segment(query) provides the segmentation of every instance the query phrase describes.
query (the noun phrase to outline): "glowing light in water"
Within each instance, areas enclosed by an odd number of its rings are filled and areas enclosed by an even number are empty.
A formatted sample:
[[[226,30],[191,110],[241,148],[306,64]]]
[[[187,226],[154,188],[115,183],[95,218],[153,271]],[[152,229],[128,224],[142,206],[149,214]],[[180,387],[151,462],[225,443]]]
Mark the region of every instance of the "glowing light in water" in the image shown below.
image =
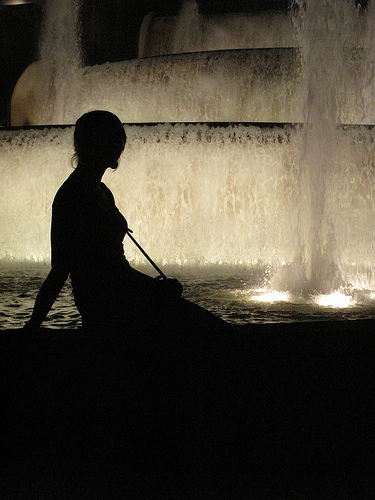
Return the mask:
[[[316,303],[320,306],[338,308],[346,308],[355,304],[355,302],[351,296],[343,293],[339,291],[336,291],[331,294],[325,295],[320,295],[315,299]]]
[[[262,291],[259,295],[255,295],[251,296],[251,300],[257,302],[271,303],[278,302],[286,302],[290,301],[290,294],[284,292],[272,291]]]

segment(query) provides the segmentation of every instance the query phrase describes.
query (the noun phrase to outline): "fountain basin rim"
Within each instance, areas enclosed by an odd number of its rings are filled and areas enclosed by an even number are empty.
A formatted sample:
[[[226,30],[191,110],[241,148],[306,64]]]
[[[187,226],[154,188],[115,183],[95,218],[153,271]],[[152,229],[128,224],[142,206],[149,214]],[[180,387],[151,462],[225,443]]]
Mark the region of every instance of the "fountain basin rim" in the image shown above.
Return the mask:
[[[225,128],[234,126],[255,127],[264,128],[285,127],[298,128],[303,126],[303,123],[285,122],[243,122],[239,121],[234,122],[202,121],[181,121],[177,122],[122,122],[123,126],[153,127],[167,125],[171,126],[186,125],[207,126],[210,128]],[[70,124],[55,124],[33,125],[24,125],[4,127],[0,127],[0,131],[34,130],[42,130],[46,128],[51,129],[64,129],[74,127],[74,123]]]
[[[227,54],[227,55],[234,54],[257,52],[258,53],[269,53],[282,51],[287,52],[294,52],[302,54],[303,47],[298,45],[289,45],[291,46],[273,47],[240,48],[230,49],[206,50],[186,52],[182,52],[141,57],[125,60],[128,61],[140,61],[151,60],[151,61],[169,58],[178,59],[182,59],[196,55],[205,56],[211,56]],[[343,46],[343,48],[349,53],[364,52],[362,51],[372,50],[370,46],[360,44],[352,47]],[[125,61],[113,61],[114,65]],[[102,66],[108,63],[103,63],[93,66]]]
[[[164,54],[142,57],[129,60],[133,61],[154,60],[166,58],[175,58],[196,55],[196,54],[205,55],[215,55],[239,53],[261,52],[284,51],[301,51],[302,48],[298,46],[289,46],[285,47],[268,47],[246,48],[225,49],[211,50],[205,50],[186,52],[179,52],[168,54]],[[123,62],[122,60],[117,62]],[[101,66],[102,64],[98,65]]]
[[[217,121],[180,121],[178,122],[122,122],[123,126],[133,127],[153,127],[167,125],[172,126],[184,125],[207,126],[210,128],[226,128],[240,126],[247,127],[270,128],[284,128],[301,129],[304,127],[304,123],[300,122],[259,122],[225,121],[221,122]],[[26,125],[3,127],[0,126],[0,132],[31,130],[58,129],[66,129],[76,126],[73,122],[72,124],[55,124],[33,125]],[[366,128],[370,130],[374,128],[375,124],[362,124],[350,123],[348,124],[337,124],[337,129],[345,129]]]

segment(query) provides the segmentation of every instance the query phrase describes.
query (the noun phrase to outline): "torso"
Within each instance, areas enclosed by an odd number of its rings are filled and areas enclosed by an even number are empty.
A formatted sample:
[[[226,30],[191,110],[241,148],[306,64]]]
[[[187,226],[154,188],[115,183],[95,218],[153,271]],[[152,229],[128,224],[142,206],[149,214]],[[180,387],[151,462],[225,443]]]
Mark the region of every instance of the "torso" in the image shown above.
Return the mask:
[[[100,289],[111,283],[119,272],[129,266],[124,255],[122,242],[127,229],[127,222],[115,205],[112,193],[105,184],[100,183],[95,190],[87,189],[79,181],[79,177],[73,173],[61,187],[57,193],[53,205],[52,229],[51,233],[52,245],[52,265],[60,265],[67,266],[71,277],[75,296],[85,294],[93,287]]]

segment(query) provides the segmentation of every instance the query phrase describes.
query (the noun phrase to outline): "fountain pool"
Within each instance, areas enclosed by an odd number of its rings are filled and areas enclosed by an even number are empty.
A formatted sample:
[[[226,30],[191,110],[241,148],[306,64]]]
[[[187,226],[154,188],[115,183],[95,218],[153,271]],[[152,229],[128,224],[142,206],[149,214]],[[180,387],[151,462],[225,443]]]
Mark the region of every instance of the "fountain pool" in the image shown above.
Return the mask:
[[[213,269],[203,271],[195,269],[188,272],[167,266],[164,270],[171,276],[179,278],[184,287],[184,297],[204,307],[225,320],[234,324],[269,323],[315,321],[331,321],[354,320],[375,318],[375,293],[369,290],[358,290],[354,293],[336,293],[329,295],[313,295],[307,297],[274,291],[260,287],[259,282],[263,280],[263,275],[258,268],[248,269],[244,272],[222,269],[220,273]],[[0,320],[0,329],[19,328],[30,318],[36,295],[49,270],[47,264],[22,264],[24,265],[0,266],[0,291],[1,297]],[[76,328],[81,326],[81,319],[75,307],[69,282],[67,282],[43,326],[56,329]],[[137,266],[142,272],[150,272],[149,267]]]

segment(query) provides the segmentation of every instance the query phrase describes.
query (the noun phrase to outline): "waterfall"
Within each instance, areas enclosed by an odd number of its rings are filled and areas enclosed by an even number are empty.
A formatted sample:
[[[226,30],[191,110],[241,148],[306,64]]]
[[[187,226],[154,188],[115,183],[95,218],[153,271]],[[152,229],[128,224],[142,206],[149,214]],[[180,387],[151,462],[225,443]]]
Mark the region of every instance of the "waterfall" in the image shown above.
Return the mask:
[[[251,20],[251,26],[261,25],[267,31],[278,32],[278,26],[290,36],[269,41],[267,35],[262,46],[258,28],[256,48],[166,55],[81,68],[75,73],[79,83],[79,90],[65,83],[72,78],[61,78],[69,92],[68,99],[55,99],[53,91],[48,93],[41,83],[46,81],[39,63],[32,64],[21,76],[14,90],[12,100],[12,125],[71,124],[83,113],[90,109],[102,108],[114,112],[125,123],[182,122],[250,122],[295,123],[304,121],[304,104],[306,96],[306,80],[301,61],[306,62],[306,54],[299,58],[300,48],[284,46],[292,38],[293,30],[292,25],[285,22],[287,16],[263,15]],[[375,124],[375,97],[372,93],[371,77],[368,72],[368,51],[363,50],[362,24],[358,28],[360,33],[351,44],[357,50],[348,50],[343,70],[340,118],[342,124]],[[194,34],[195,50],[209,47],[205,38],[222,40],[210,46],[223,48],[223,40],[229,40],[232,30],[238,36],[244,29],[243,18],[231,18],[231,25],[223,32],[223,26],[211,19],[206,19],[198,13],[194,3],[189,2],[177,20],[173,19],[174,34],[178,33],[192,49],[181,26],[184,20],[189,19],[189,26],[195,23],[195,29],[189,28],[189,32]],[[342,30],[342,36],[335,37],[335,31],[327,20],[328,35],[322,30],[326,43],[317,42],[314,54],[331,55],[331,63],[343,38],[346,32]],[[55,109],[57,103],[64,107],[58,118],[52,121],[50,113],[44,113],[45,108]],[[300,30],[301,39],[293,43],[303,50],[315,47],[309,44]],[[317,19],[326,19],[317,12]],[[366,80],[366,95],[362,92]],[[335,64],[331,67],[332,71],[339,67]],[[268,29],[267,18],[273,29]],[[187,50],[182,45],[177,50]],[[306,8],[306,16],[312,11]],[[352,27],[345,25],[349,33]],[[366,101],[366,105],[358,104]]]
[[[39,45],[40,59],[40,77],[39,81],[40,91],[45,98],[38,111],[46,123],[66,123],[67,103],[71,106],[79,100],[80,86],[80,76],[79,71],[82,66],[80,36],[80,29],[79,16],[80,4],[79,0],[61,0],[57,3],[53,0],[47,0],[44,22]]]
[[[239,125],[218,126],[198,125],[162,125],[126,126],[128,142],[117,172],[107,172],[104,180],[113,191],[117,203],[140,242],[160,265],[172,265],[188,269],[197,267],[202,270],[214,265],[219,274],[221,269],[247,273],[260,266],[265,271],[264,278],[276,289],[297,291],[301,289],[295,256],[298,252],[298,241],[294,237],[295,218],[299,209],[299,174],[297,169],[303,137],[301,127],[287,126],[262,127]],[[0,260],[22,262],[28,261],[49,262],[50,252],[49,232],[52,200],[57,189],[71,171],[70,159],[72,152],[72,127],[34,130],[0,131],[0,197],[2,205],[1,215]],[[375,130],[367,127],[343,127],[336,130],[332,164],[325,181],[330,195],[326,197],[324,217],[332,223],[335,229],[336,246],[340,251],[341,279],[355,287],[375,288],[374,244],[375,238],[375,173],[372,165],[375,154]],[[130,242],[125,241],[125,253],[133,264],[143,264],[142,258]]]
[[[196,0],[185,0],[178,16],[177,15],[176,23],[172,39],[172,53],[192,52],[197,50],[197,47],[200,47],[202,42],[202,32],[200,24],[200,18],[198,6]]]

